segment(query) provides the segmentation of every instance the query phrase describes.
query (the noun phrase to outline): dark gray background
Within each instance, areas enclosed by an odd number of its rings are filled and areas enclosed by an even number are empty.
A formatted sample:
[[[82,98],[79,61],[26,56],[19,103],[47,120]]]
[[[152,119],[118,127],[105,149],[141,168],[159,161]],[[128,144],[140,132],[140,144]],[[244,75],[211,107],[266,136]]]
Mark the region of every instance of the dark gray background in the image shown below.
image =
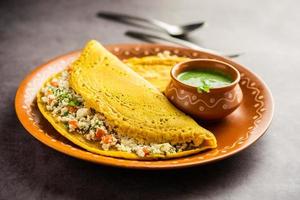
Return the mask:
[[[111,1],[10,1],[0,2],[0,133],[0,199],[168,199],[299,199],[300,195],[300,124],[299,120],[300,102],[300,27],[300,1],[285,0],[281,1],[263,0],[235,1],[231,0],[213,1],[207,0],[181,1],[177,0]],[[124,31],[132,27],[96,18],[95,13],[99,10],[109,10],[143,16],[155,17],[173,23],[179,24],[204,19],[208,22],[208,26],[192,34],[191,39],[207,47],[229,52],[242,51],[247,53],[236,60],[248,67],[262,77],[269,86],[275,98],[275,114],[270,129],[260,140],[248,149],[233,157],[218,163],[188,169],[169,171],[138,171],[99,166],[69,157],[47,147],[28,134],[17,120],[14,109],[14,96],[20,81],[36,66],[54,57],[82,47],[87,40],[94,38],[105,44],[138,42],[123,35]]]

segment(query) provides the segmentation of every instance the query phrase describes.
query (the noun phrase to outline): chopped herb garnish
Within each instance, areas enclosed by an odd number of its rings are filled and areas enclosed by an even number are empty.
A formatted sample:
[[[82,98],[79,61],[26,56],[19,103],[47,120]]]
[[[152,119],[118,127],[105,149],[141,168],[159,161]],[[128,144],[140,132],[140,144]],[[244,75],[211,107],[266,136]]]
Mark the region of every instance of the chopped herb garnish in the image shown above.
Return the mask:
[[[67,123],[63,123],[64,127],[67,129],[69,129],[69,124]]]
[[[65,111],[62,116],[67,116],[69,113],[69,111]]]
[[[73,100],[69,101],[68,105],[71,106],[79,106],[80,104],[80,102],[76,100]]]
[[[59,95],[59,98],[62,99],[68,98],[70,96],[66,93],[63,93]]]
[[[202,81],[202,85],[200,85],[197,87],[197,91],[201,93],[203,91],[209,93],[210,89],[210,87],[207,81],[208,80],[200,80]]]

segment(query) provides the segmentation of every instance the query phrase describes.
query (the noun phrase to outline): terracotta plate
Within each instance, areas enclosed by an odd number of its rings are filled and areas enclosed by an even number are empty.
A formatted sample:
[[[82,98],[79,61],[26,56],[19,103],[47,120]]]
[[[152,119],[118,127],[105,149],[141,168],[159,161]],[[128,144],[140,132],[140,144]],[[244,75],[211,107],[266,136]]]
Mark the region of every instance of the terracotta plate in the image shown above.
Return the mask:
[[[147,44],[121,44],[106,46],[109,50],[121,59],[125,59],[131,57],[139,57],[156,54],[165,50],[169,51],[173,54],[194,58],[209,58],[216,59],[230,63],[240,71],[241,75],[240,85],[244,95],[243,103],[238,109],[222,121],[214,124],[201,124],[216,135],[218,143],[218,148],[194,155],[177,159],[153,161],[136,161],[107,157],[91,153],[84,150],[68,141],[57,133],[52,127],[42,116],[37,108],[35,95],[44,81],[53,74],[61,70],[75,60],[79,55],[79,51],[67,54],[54,59],[38,67],[27,76],[20,85],[15,98],[15,107],[19,119],[28,132],[36,138],[48,146],[68,155],[95,163],[128,168],[151,169],[178,168],[203,164],[219,160],[233,155],[246,148],[262,136],[270,124],[273,114],[273,100],[269,89],[259,77],[245,67],[231,60],[215,55],[194,50],[170,46]],[[212,105],[218,102],[207,102]]]

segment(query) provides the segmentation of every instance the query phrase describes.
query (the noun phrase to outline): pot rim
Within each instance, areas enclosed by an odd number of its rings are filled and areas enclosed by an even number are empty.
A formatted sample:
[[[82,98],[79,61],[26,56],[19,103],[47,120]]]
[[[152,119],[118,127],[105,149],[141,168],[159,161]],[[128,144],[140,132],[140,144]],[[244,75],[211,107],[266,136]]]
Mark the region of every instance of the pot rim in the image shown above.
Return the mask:
[[[233,82],[227,85],[219,87],[214,88],[210,88],[210,89],[209,93],[213,92],[218,92],[226,90],[231,89],[239,83],[240,79],[240,74],[238,70],[236,68],[229,64],[222,61],[217,60],[213,59],[194,59],[179,63],[172,67],[170,74],[171,78],[178,84],[186,89],[193,90],[197,90],[197,88],[198,87],[189,85],[181,81],[177,78],[178,74],[175,72],[185,65],[186,68],[188,68],[190,63],[201,62],[212,63],[209,67],[213,68],[211,69],[216,69],[216,67],[212,64],[220,64],[230,69],[235,75],[236,76]],[[229,74],[229,73],[224,71],[224,74]],[[200,66],[198,67],[203,69],[203,67]],[[179,73],[181,73],[187,70],[184,70]]]

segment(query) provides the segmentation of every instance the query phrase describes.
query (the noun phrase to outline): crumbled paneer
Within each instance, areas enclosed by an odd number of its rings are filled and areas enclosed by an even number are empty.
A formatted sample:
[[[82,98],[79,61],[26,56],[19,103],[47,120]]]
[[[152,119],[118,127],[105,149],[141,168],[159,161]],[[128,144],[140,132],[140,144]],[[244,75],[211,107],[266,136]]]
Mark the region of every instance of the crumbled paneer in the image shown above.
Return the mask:
[[[42,95],[41,99],[48,111],[62,123],[63,123],[68,131],[73,134],[78,133],[83,135],[86,140],[98,142],[103,150],[111,150],[111,149],[125,152],[134,153],[140,157],[144,157],[153,154],[160,154],[164,155],[179,152],[190,147],[191,146],[187,144],[174,146],[169,143],[157,144],[149,144],[147,145],[139,143],[134,139],[120,136],[108,127],[105,122],[105,117],[91,108],[86,107],[82,97],[76,93],[73,89],[69,87],[69,74],[67,70],[64,70],[59,77],[53,79],[42,88]],[[167,56],[170,54],[166,53],[160,56]]]

